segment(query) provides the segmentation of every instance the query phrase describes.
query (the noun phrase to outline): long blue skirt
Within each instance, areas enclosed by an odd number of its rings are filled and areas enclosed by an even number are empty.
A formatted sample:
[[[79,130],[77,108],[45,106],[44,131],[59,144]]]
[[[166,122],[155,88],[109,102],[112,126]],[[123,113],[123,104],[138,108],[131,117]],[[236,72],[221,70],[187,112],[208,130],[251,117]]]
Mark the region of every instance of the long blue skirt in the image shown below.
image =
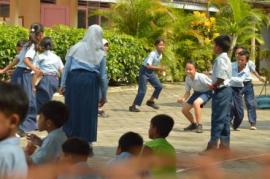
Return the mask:
[[[21,129],[26,132],[32,131],[36,129],[37,129],[36,120],[37,111],[36,106],[36,99],[32,89],[32,76],[31,71],[25,68],[17,67],[13,73],[11,79],[11,83],[20,85],[21,86],[22,86],[28,97],[29,103],[28,113],[27,113],[26,117],[23,122],[20,126]]]
[[[44,104],[52,99],[53,95],[57,90],[59,83],[59,81],[58,76],[50,75],[45,75],[41,80],[36,88],[36,98],[37,110],[39,110],[43,104]]]
[[[64,126],[64,130],[68,137],[79,137],[89,142],[93,142],[97,140],[97,129],[98,107],[99,90],[98,73],[82,70],[74,70],[68,73],[67,77],[65,93],[65,102],[68,107],[70,112],[70,116],[68,121]]]

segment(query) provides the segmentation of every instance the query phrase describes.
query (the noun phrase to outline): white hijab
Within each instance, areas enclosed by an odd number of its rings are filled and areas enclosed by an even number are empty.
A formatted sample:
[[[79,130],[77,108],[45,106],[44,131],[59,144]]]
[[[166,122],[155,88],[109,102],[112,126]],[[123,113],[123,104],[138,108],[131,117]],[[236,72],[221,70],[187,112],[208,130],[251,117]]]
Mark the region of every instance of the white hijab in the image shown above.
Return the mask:
[[[72,56],[73,57],[77,60],[84,63],[97,65],[101,61],[105,54],[103,48],[102,36],[103,36],[102,28],[98,25],[91,25],[88,29],[83,38],[83,39],[73,46],[71,48],[67,54],[66,59],[68,61],[68,57]]]

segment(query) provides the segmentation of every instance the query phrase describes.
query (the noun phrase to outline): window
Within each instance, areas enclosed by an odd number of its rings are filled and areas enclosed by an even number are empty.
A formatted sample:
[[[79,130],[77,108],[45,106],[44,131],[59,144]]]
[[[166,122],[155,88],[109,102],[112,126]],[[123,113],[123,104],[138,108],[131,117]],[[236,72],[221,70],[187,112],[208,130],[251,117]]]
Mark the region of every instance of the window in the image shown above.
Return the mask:
[[[87,22],[86,14],[87,16],[87,11],[83,9],[78,9],[78,28],[86,28],[87,23],[86,20]]]
[[[56,4],[56,0],[40,0],[41,3]]]
[[[4,22],[9,20],[10,14],[10,7],[9,0],[0,0],[0,21],[4,21]]]
[[[10,5],[8,4],[4,4],[0,3],[0,17],[9,17],[10,9]]]

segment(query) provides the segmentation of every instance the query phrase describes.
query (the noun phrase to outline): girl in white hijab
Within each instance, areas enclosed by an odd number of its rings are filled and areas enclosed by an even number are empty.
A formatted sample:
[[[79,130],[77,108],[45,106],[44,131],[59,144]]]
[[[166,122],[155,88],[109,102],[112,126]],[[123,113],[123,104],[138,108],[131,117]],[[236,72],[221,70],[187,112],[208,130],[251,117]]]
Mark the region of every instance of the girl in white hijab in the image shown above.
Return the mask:
[[[61,90],[65,96],[65,102],[69,109],[70,115],[68,122],[64,126],[64,130],[69,138],[74,136],[79,137],[91,143],[97,140],[97,127],[98,105],[103,106],[106,100],[107,87],[106,66],[106,62],[104,58],[105,52],[104,54],[102,39],[103,34],[102,29],[99,25],[91,25],[88,29],[83,39],[73,46],[71,47],[66,56],[66,62],[61,83]],[[99,101],[99,89],[101,89],[101,97]]]

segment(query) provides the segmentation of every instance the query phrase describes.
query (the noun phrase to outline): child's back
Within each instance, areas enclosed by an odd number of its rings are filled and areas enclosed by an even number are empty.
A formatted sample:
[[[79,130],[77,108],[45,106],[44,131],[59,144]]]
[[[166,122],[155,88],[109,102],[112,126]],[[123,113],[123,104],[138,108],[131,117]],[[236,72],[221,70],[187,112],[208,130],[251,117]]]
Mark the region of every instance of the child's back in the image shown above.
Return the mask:
[[[142,152],[141,151],[143,144],[143,139],[138,133],[132,132],[127,132],[121,136],[118,142],[118,148],[117,146],[116,156],[107,163],[110,165],[125,160],[138,155]]]
[[[72,165],[73,169],[76,173],[66,173],[63,175],[57,177],[57,179],[92,179],[101,178],[94,174],[94,171],[90,169],[89,165],[87,164],[87,160],[89,156],[92,152],[92,149],[87,142],[82,139],[78,138],[69,138],[62,146],[62,150],[63,152],[60,157],[60,162],[67,163]]]
[[[161,166],[160,165],[156,166],[155,163],[151,173],[155,178],[171,177],[175,178],[176,170],[176,153],[175,149],[166,139],[173,127],[174,123],[173,119],[170,116],[162,114],[161,115],[157,115],[151,119],[151,122],[149,132],[149,138],[153,139],[153,140],[145,143],[143,153],[146,154],[159,158],[159,160],[163,162]]]

